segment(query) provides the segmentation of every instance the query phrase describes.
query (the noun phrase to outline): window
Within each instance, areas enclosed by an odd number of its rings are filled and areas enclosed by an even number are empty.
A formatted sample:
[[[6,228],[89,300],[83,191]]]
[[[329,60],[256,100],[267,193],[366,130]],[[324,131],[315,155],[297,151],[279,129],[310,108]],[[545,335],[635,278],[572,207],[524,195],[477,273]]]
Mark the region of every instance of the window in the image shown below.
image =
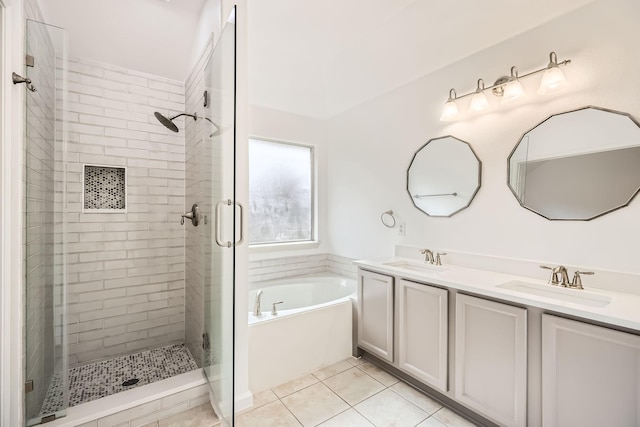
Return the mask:
[[[314,171],[313,148],[308,146],[279,142],[249,139],[249,244],[254,245],[314,241]]]

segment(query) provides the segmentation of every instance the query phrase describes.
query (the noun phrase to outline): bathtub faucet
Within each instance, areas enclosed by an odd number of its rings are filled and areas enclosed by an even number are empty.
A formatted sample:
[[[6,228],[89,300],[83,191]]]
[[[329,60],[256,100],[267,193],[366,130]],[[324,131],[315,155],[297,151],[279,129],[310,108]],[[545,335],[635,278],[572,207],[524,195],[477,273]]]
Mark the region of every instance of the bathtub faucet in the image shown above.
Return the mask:
[[[262,290],[258,290],[256,294],[253,315],[256,316],[261,316],[261,296],[263,292]]]

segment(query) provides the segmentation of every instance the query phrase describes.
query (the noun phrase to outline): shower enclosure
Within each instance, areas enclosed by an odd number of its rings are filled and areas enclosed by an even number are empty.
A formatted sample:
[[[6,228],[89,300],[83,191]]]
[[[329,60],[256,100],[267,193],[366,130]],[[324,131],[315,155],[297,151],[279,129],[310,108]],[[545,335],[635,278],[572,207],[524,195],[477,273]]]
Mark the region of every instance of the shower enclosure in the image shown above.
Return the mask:
[[[202,81],[205,92],[195,127],[201,150],[194,157],[198,158],[198,226],[189,221],[180,226],[181,214],[190,210],[193,202],[186,203],[184,184],[190,162],[172,163],[163,171],[160,161],[143,164],[122,154],[99,162],[88,153],[109,150],[109,135],[95,133],[77,117],[99,124],[110,100],[101,100],[102,90],[83,95],[78,79],[97,85],[89,67],[71,66],[74,60],[66,57],[65,31],[36,21],[27,21],[26,44],[27,61],[26,74],[37,91],[26,90],[25,171],[25,245],[24,249],[25,293],[25,425],[34,425],[64,416],[66,408],[82,403],[78,395],[101,397],[96,393],[105,389],[115,392],[143,385],[139,375],[114,385],[101,383],[95,372],[132,372],[138,367],[153,380],[163,379],[155,372],[167,364],[165,360],[154,360],[159,353],[170,353],[172,358],[182,360],[184,351],[191,360],[172,375],[201,366],[210,386],[213,406],[225,425],[232,426],[234,409],[234,330],[235,246],[242,243],[241,206],[235,202],[235,75],[235,7],[203,69]],[[184,302],[186,254],[197,250],[202,261],[200,281],[202,299]],[[160,126],[154,117],[155,104],[142,100],[132,107],[119,100],[124,121],[128,112],[146,128]],[[192,351],[197,366],[185,344],[185,312],[194,312],[201,316],[201,352]],[[132,136],[137,151],[146,143],[151,154],[161,143],[186,145],[183,135],[149,137],[146,141],[134,140],[141,132]],[[189,234],[195,229],[204,238],[197,248],[190,246]],[[163,178],[173,183],[157,189],[151,186]],[[96,104],[90,108],[79,105],[86,99]],[[180,157],[180,149],[170,149],[170,156]],[[162,213],[157,212],[159,200],[165,200]]]
[[[207,161],[211,167],[205,168],[209,177],[205,182],[210,188],[204,192],[209,195],[204,201],[208,211],[214,220],[213,227],[207,228],[205,243],[204,330],[203,349],[203,368],[215,399],[213,403],[219,416],[230,426],[234,425],[234,330],[235,308],[235,247],[242,243],[241,205],[235,201],[236,183],[236,130],[235,126],[236,102],[236,28],[234,7],[223,29],[212,55],[205,68],[204,79],[206,91],[205,102],[204,138],[206,142]]]
[[[33,87],[26,90],[25,161],[24,243],[25,299],[25,395],[25,417],[28,425],[38,424],[64,414],[66,395],[67,346],[66,342],[65,289],[66,283],[64,206],[65,202],[65,132],[62,114],[66,100],[66,92],[64,86],[66,67],[66,43],[64,30],[38,22],[26,20],[26,50],[27,58],[26,75],[33,83]],[[47,396],[51,387],[58,389],[54,396]]]

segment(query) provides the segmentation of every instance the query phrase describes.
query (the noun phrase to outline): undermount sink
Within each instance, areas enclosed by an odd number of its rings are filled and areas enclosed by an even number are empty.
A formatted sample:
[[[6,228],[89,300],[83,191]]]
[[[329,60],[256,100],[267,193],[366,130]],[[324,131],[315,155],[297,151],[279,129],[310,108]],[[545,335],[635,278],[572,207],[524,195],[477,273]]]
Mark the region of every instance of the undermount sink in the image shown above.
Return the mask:
[[[440,265],[431,264],[418,262],[400,261],[394,261],[392,262],[387,262],[383,264],[388,266],[410,270],[414,271],[432,273],[438,272],[442,272],[447,270],[447,268]]]
[[[594,307],[605,307],[610,304],[612,300],[610,296],[594,293],[579,289],[572,289],[554,286],[550,284],[545,285],[515,280],[498,285],[497,287],[517,292],[554,299],[566,302],[584,305]]]

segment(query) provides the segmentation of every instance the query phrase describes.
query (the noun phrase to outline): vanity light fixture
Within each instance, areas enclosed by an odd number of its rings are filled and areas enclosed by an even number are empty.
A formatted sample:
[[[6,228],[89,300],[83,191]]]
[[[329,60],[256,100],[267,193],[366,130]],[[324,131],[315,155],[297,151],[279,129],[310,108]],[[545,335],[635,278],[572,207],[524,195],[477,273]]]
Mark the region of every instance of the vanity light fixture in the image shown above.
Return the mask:
[[[452,88],[449,93],[449,97],[446,103],[441,116],[440,121],[451,121],[457,116],[459,111],[456,102],[457,96],[455,91],[456,90]]]
[[[478,79],[476,91],[472,97],[470,104],[470,109],[475,112],[479,112],[489,107],[489,104],[485,94],[484,95],[485,85],[483,79]]]
[[[488,108],[489,104],[485,92],[490,90],[494,96],[503,98],[503,102],[509,102],[522,97],[526,94],[519,80],[523,79],[532,75],[544,72],[538,93],[542,95],[556,90],[565,84],[566,80],[560,66],[565,66],[572,61],[568,59],[558,63],[556,52],[551,52],[549,56],[550,60],[547,66],[519,76],[517,67],[513,66],[509,77],[503,76],[497,79],[493,85],[485,88],[483,79],[478,79],[476,91],[457,96],[455,89],[452,88],[449,93],[449,97],[444,107],[440,120],[443,121],[450,121],[455,120],[459,113],[459,108],[456,101],[466,97],[472,97],[469,108],[474,112],[480,112]]]
[[[456,99],[458,99],[455,88],[449,91],[449,98],[444,106],[440,118],[443,122],[447,122],[455,119],[458,114],[458,106],[456,103]]]
[[[550,61],[547,67],[544,72],[539,90],[538,91],[539,94],[543,95],[550,92],[555,90],[561,87],[566,83],[566,79],[557,61],[557,57],[555,52],[550,52]]]
[[[511,75],[504,89],[503,98],[503,102],[509,102],[518,99],[524,95],[524,91],[518,77],[518,72],[517,67],[513,66],[511,69]]]

